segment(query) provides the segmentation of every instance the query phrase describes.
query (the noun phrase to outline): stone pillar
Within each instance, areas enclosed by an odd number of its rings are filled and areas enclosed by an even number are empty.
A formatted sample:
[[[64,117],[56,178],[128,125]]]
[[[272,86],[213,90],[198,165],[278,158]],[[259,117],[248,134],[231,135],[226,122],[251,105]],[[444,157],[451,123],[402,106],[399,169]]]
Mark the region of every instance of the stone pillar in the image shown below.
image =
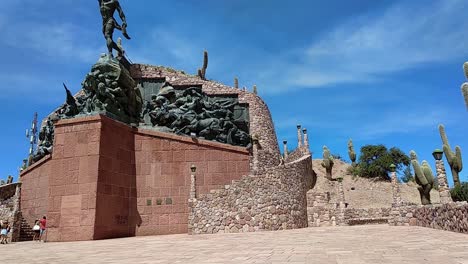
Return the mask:
[[[341,225],[346,225],[345,220],[345,214],[346,206],[344,192],[343,182],[343,178],[341,177],[339,178],[338,179],[338,197],[339,205],[336,211],[336,224]]]
[[[399,185],[397,178],[396,172],[394,171],[392,172],[391,173],[391,181],[392,191],[393,201],[392,206],[395,207],[399,207],[401,204],[401,199]]]
[[[190,193],[189,197],[192,201],[193,200],[197,198],[196,191],[196,178],[195,173],[192,173],[191,176]]]
[[[258,154],[259,141],[258,137],[255,137],[254,135],[253,142],[252,150],[253,154],[252,167],[252,172],[254,175],[258,174],[259,167],[258,164],[259,163]]]
[[[299,149],[302,145],[302,137],[301,126],[299,123],[297,126],[298,143],[298,147]]]
[[[287,141],[285,140],[284,139],[283,144],[284,157],[285,163],[288,157],[288,152]]]
[[[12,228],[11,233],[10,242],[18,242],[20,238],[21,224],[21,220],[22,218],[20,208],[21,197],[20,199],[21,191],[21,183],[19,182],[16,187],[15,194],[15,199],[13,211]]]
[[[443,204],[453,202],[450,192],[449,188],[445,169],[444,162],[443,160],[436,160],[436,165],[437,177],[439,188],[440,202]]]
[[[304,144],[304,146],[308,148],[309,147],[309,143],[308,138],[307,130],[305,127],[303,130]]]
[[[344,208],[346,207],[345,200],[344,191],[343,182],[343,178],[338,178],[338,194],[339,206],[340,208]]]

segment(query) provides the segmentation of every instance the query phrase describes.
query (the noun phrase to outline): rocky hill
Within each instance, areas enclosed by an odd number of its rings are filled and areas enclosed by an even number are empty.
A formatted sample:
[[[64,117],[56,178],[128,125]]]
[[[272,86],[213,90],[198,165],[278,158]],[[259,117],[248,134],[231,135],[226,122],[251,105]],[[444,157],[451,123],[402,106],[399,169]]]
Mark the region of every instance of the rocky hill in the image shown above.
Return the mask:
[[[347,168],[351,166],[351,165],[336,159],[333,169],[333,178],[337,178],[341,175],[344,179],[343,182],[345,193],[345,198],[349,208],[382,208],[391,207],[392,201],[392,190],[391,183],[379,180],[358,177],[354,177],[347,172]],[[325,169],[321,165],[322,159],[313,160],[313,168],[317,175],[317,183],[312,191],[326,192],[330,192],[331,203],[336,202],[338,197],[337,192],[337,181],[330,181],[325,178]],[[417,188],[417,184],[413,183],[405,184],[405,183],[400,184],[401,197],[404,202],[415,204],[421,204],[420,196]],[[432,189],[431,194],[432,203],[438,203],[440,199],[438,191]]]

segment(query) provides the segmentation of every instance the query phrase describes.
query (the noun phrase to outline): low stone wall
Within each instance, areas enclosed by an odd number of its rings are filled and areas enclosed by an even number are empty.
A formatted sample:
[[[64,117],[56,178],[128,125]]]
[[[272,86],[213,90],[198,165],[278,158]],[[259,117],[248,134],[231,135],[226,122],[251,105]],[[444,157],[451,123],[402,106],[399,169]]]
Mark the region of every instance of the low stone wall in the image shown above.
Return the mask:
[[[19,237],[20,229],[20,225],[19,216],[20,218],[19,209],[19,201],[20,189],[21,183],[15,183],[11,184],[0,186],[0,221],[8,221],[12,226],[11,241],[17,241]]]
[[[390,225],[406,225],[426,227],[448,231],[463,233],[468,233],[468,203],[465,202],[461,203],[450,203],[441,205],[441,204],[421,206],[405,206],[397,208],[393,208],[391,215],[392,217],[389,222]]]
[[[379,224],[388,222],[391,217],[391,208],[366,208],[362,209],[354,208],[347,208],[347,204],[333,203],[330,198],[330,193],[322,192],[312,192],[307,193],[308,205],[308,223],[310,227],[345,225]]]
[[[310,153],[308,146],[306,147],[302,146],[289,153],[286,159],[285,160],[286,163],[292,162],[299,159],[304,156]]]
[[[190,201],[191,211],[189,218],[189,234],[200,234],[224,232],[225,233],[252,232],[266,230],[275,230],[299,228],[307,227],[306,193],[312,186],[313,178],[311,156],[309,155],[295,162],[271,169],[266,174],[253,176],[246,176],[221,190],[214,191],[210,194],[199,197]]]
[[[468,203],[450,203],[439,206],[427,206],[418,208],[413,212],[413,216],[416,220],[416,224],[419,226],[445,230],[468,234]]]
[[[345,214],[344,216],[346,224],[351,225],[369,224],[376,223],[387,223],[391,213],[391,208],[379,208],[357,209],[351,208],[345,210]]]

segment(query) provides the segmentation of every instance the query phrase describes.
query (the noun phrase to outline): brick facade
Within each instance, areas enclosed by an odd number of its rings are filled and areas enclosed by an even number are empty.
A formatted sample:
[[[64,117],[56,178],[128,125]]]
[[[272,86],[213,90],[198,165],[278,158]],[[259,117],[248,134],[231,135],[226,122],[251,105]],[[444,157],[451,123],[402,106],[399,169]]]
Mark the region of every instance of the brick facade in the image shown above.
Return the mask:
[[[250,170],[249,163],[249,154],[245,149],[212,142],[198,142],[186,137],[182,137],[151,131],[139,129],[135,136],[136,177],[137,193],[137,207],[142,223],[137,229],[137,235],[152,235],[182,233],[188,233],[188,201],[190,189],[190,166],[195,165],[197,169],[197,192],[204,194],[221,187],[248,174]]]
[[[93,116],[59,121],[56,125],[53,155],[45,158],[26,170],[20,175],[23,186],[21,198],[23,216],[30,225],[45,214],[48,218],[48,241],[67,241],[86,240],[145,235],[187,233],[190,164],[198,167],[199,182],[198,191],[204,193],[242,177],[250,172],[249,161],[249,152],[243,148],[202,140],[196,140],[186,137],[134,128],[113,120],[104,116]]]

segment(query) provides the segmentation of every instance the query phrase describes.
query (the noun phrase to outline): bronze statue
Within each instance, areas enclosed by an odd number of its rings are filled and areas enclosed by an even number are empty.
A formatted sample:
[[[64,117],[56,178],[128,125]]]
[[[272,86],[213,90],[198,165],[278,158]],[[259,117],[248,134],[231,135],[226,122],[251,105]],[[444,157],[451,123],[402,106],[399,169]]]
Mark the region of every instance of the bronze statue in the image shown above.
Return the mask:
[[[103,33],[105,38],[106,38],[109,56],[113,57],[112,52],[114,48],[118,53],[118,56],[123,56],[123,50],[114,42],[113,37],[113,33],[115,29],[122,31],[123,36],[128,39],[131,39],[127,33],[126,29],[127,25],[126,18],[118,0],[98,0],[100,6],[100,10],[103,20]],[[116,10],[117,10],[122,21],[121,27],[117,22],[113,16]]]

